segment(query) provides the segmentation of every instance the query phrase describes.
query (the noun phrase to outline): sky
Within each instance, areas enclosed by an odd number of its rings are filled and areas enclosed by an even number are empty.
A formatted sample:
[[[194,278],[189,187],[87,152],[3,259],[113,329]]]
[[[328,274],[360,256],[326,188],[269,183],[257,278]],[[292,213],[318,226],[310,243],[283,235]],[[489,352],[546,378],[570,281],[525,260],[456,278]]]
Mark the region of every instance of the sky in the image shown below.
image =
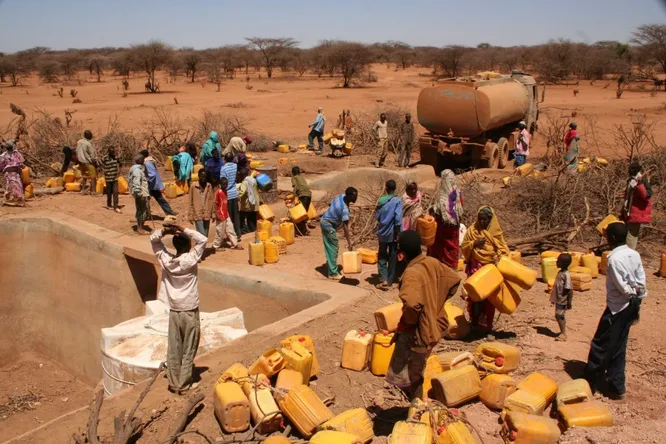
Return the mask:
[[[301,42],[300,46],[305,48],[313,46],[323,39],[342,39],[370,43],[391,40],[403,41],[412,45],[443,46],[453,44],[473,46],[483,42],[498,46],[527,45],[543,43],[551,39],[563,38],[589,43],[604,40],[630,41],[632,30],[643,24],[666,23],[666,0],[534,0],[528,1],[492,0],[223,0],[0,0],[0,52],[9,53],[37,46],[44,46],[58,50],[70,48],[118,47],[147,42],[152,39],[161,40],[175,47],[191,47],[202,49],[245,42],[244,37],[291,37]]]

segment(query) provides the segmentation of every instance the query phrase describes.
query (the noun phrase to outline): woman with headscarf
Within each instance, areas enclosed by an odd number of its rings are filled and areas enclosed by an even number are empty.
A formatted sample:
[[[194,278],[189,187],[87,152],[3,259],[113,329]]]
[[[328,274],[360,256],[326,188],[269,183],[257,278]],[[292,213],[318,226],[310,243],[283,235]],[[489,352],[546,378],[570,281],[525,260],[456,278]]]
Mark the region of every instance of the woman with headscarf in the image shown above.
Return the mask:
[[[458,186],[457,180],[455,174],[449,169],[442,171],[440,183],[436,193],[436,197],[433,206],[430,211],[435,218],[437,225],[437,229],[433,245],[428,248],[428,256],[434,257],[453,269],[457,269],[459,254],[459,237],[460,224],[463,213],[463,201],[461,192]]]
[[[234,161],[237,165],[237,177],[236,182],[240,184],[250,173],[249,163],[249,159],[245,153],[241,152],[235,156]]]
[[[4,175],[5,205],[20,206],[24,206],[25,200],[23,185],[21,177],[21,171],[24,161],[22,154],[16,149],[14,141],[7,141],[2,146],[7,150],[0,155],[0,170]]]
[[[467,229],[461,246],[466,263],[465,274],[469,277],[485,265],[496,263],[500,256],[509,254],[509,249],[506,243],[498,220],[492,208],[488,206],[483,206],[478,211],[475,223]],[[471,319],[472,325],[488,331],[492,330],[495,308],[488,300],[478,302],[468,301],[468,310]]]
[[[423,214],[422,201],[422,195],[418,188],[417,184],[414,181],[408,184],[402,197],[403,205],[402,231],[411,230],[416,230],[417,224],[417,219]]]
[[[191,175],[194,161],[186,146],[181,146],[177,155],[172,158],[172,160],[174,167],[174,173],[176,177],[176,180],[182,183],[187,182],[189,186],[191,179]]]
[[[238,195],[240,210],[240,222],[242,235],[243,234],[255,232],[257,228],[257,216],[261,202],[257,182],[247,171],[241,177]]]
[[[626,223],[627,231],[626,245],[635,250],[636,250],[641,225],[651,223],[652,201],[651,202],[652,190],[648,178],[644,175],[642,166],[637,162],[632,162],[629,167],[629,176],[625,193],[622,212],[622,220]]]

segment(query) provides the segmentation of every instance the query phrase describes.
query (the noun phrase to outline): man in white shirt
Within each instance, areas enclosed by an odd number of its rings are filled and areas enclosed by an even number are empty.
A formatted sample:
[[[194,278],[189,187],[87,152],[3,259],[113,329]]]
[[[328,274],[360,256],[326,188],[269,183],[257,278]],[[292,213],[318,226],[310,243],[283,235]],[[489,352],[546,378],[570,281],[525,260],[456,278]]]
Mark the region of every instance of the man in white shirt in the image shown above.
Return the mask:
[[[379,120],[374,124],[372,129],[374,133],[375,138],[377,142],[378,156],[378,160],[374,163],[377,168],[383,167],[388,153],[388,123],[386,118],[386,114],[382,113]]]
[[[157,299],[170,307],[168,338],[167,373],[170,391],[179,394],[187,392],[192,386],[193,361],[199,345],[200,329],[198,283],[198,263],[202,257],[206,246],[207,238],[196,231],[173,224],[154,232],[150,238],[153,250],[162,269],[161,282]],[[173,235],[173,245],[176,250],[175,256],[167,250],[162,240],[165,235]],[[195,245],[191,245],[193,240]]]
[[[622,399],[626,391],[625,379],[626,350],[630,327],[638,320],[641,302],[647,295],[646,278],[640,255],[626,245],[627,230],[625,223],[612,223],[607,227],[606,234],[608,243],[612,250],[609,256],[606,278],[607,306],[599,322],[597,330],[591,344],[584,375],[594,392],[604,377],[608,384],[608,396],[613,399]]]

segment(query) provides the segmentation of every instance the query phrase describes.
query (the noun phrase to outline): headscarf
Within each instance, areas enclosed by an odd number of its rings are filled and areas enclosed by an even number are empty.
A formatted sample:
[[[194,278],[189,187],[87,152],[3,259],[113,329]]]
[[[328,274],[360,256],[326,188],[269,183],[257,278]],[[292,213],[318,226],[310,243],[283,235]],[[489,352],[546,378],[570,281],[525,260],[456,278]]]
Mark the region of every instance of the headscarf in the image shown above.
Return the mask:
[[[478,210],[476,222],[467,229],[462,245],[463,255],[467,261],[474,259],[478,262],[483,265],[494,263],[500,256],[509,254],[509,249],[504,239],[503,234],[498,220],[492,208],[488,206],[483,206]],[[489,226],[485,229],[481,228],[477,217],[482,214],[490,218]],[[485,247],[477,248],[474,247],[474,242],[480,239],[486,239]]]
[[[458,186],[456,176],[452,171],[447,169],[442,171],[441,178],[433,208],[434,213],[446,224],[452,226],[459,226],[463,213],[462,197],[461,192]]]
[[[623,206],[623,212],[626,218],[630,217],[631,208],[633,204],[633,196],[636,188],[641,184],[645,186],[648,199],[652,197],[652,189],[650,184],[648,178],[644,176],[639,164],[632,164],[631,166],[637,169],[638,173],[628,179]]]
[[[403,231],[412,229],[416,229],[416,220],[423,214],[423,210],[421,202],[422,200],[422,194],[418,190],[416,196],[412,198],[405,192],[402,197],[403,205],[403,212],[402,227]]]

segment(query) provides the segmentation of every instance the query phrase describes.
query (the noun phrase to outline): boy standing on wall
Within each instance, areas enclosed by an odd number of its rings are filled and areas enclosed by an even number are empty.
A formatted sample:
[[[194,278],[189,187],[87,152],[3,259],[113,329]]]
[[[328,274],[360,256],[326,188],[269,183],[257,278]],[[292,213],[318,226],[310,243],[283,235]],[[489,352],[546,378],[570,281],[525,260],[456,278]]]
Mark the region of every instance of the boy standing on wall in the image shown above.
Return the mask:
[[[167,376],[169,383],[169,390],[177,394],[184,394],[194,385],[192,378],[193,362],[199,345],[200,331],[198,282],[198,263],[202,257],[206,246],[207,238],[196,231],[173,224],[153,233],[150,238],[153,251],[162,269],[158,300],[169,306],[168,350],[167,355]],[[176,250],[175,256],[167,250],[162,240],[165,235],[173,235],[173,245]],[[192,249],[192,240],[195,244]]]
[[[223,244],[226,239],[233,249],[237,249],[241,250],[244,248],[238,244],[238,239],[235,232],[232,221],[229,219],[227,189],[228,182],[226,177],[222,177],[219,181],[219,186],[216,187],[215,196],[215,201],[217,220],[215,234],[215,239],[213,245],[213,249],[223,249]]]
[[[107,203],[106,208],[109,209],[113,208],[116,213],[121,213],[118,203],[119,199],[118,180],[120,171],[121,161],[116,157],[115,148],[110,146],[107,153],[102,159],[102,164],[106,186]]]
[[[570,310],[572,306],[573,290],[571,278],[568,268],[571,264],[572,260],[571,254],[566,253],[558,255],[557,264],[559,270],[553,286],[550,302],[555,305],[555,317],[560,329],[560,334],[557,340],[567,341],[566,328],[566,320],[565,316],[566,310]]]

